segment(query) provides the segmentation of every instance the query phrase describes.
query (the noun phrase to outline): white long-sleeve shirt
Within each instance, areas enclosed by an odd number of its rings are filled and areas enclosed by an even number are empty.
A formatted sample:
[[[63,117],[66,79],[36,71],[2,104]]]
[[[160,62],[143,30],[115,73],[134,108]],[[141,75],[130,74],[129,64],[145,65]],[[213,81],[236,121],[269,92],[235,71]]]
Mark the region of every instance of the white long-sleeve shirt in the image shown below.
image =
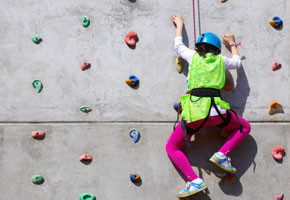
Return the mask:
[[[187,83],[187,88],[189,87],[188,84],[188,80],[190,71],[190,67],[192,63],[192,59],[195,52],[194,50],[190,49],[184,45],[183,40],[184,39],[180,36],[177,36],[175,39],[174,49],[178,55],[188,62],[189,66],[188,70]],[[226,70],[229,69],[238,69],[241,65],[241,59],[239,55],[233,55],[232,58],[228,58],[224,56],[221,57],[224,59],[224,65]],[[210,116],[214,116],[218,115],[214,107],[212,107],[210,112]],[[226,113],[226,110],[221,108],[217,105],[218,108],[222,115]]]

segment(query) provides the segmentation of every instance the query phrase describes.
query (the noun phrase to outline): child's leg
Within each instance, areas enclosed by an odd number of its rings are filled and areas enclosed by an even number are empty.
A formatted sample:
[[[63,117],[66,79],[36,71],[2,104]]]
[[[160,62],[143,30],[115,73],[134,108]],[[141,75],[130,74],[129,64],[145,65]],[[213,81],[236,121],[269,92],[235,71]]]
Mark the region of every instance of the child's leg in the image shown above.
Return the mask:
[[[236,116],[233,112],[229,111],[231,114],[232,118],[229,124],[225,127],[222,129],[233,131],[233,132],[228,138],[224,145],[223,145],[219,151],[227,156],[228,154],[248,136],[251,129],[251,127],[249,123],[244,119],[242,117],[238,116],[240,120],[243,125],[242,133],[240,133],[240,125],[238,120]]]
[[[184,133],[181,127],[181,124],[179,123],[175,130],[171,135],[167,143],[166,148],[168,155],[174,164],[179,168],[189,181],[191,181],[197,178],[199,178],[198,177],[193,170],[187,158],[184,154],[180,149],[185,144]],[[215,126],[221,123],[222,123],[222,119],[218,116],[212,116],[214,117],[209,117],[209,118],[203,127],[210,126]],[[204,120],[200,120],[189,124],[187,125],[193,129],[197,129],[200,126],[203,121]],[[190,140],[191,136],[187,135]],[[223,116],[226,117],[226,114]]]
[[[180,150],[183,145],[185,144],[184,133],[181,127],[181,124],[179,123],[175,130],[171,135],[166,145],[166,150],[168,154],[168,155],[174,164],[179,168],[189,181],[191,181],[197,178],[199,178],[193,170],[187,158],[181,150]],[[192,136],[188,135],[189,138]]]

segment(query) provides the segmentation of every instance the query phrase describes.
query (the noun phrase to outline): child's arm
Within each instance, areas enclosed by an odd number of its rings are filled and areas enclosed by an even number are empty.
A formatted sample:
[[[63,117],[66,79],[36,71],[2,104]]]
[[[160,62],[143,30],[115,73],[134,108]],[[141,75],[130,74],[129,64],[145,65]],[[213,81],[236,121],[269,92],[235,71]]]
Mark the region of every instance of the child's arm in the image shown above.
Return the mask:
[[[241,59],[239,55],[239,53],[237,47],[235,43],[235,38],[233,34],[224,34],[223,39],[226,45],[228,45],[230,49],[232,54],[232,58],[223,57],[224,59],[225,69],[238,69],[241,65]]]
[[[174,48],[178,55],[180,56],[189,63],[190,66],[192,59],[195,51],[190,49],[184,45],[182,37],[183,21],[180,15],[177,14],[173,16],[173,21],[176,26],[176,34]]]

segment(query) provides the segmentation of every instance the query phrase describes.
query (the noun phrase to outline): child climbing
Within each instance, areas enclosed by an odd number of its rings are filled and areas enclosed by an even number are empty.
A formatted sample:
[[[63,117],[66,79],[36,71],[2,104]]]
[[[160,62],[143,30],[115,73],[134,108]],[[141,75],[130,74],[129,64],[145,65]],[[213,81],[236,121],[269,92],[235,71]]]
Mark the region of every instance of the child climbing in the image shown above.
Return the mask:
[[[221,51],[221,40],[214,34],[209,32],[201,34],[196,43],[196,51],[188,48],[184,45],[182,35],[183,21],[180,15],[174,15],[173,20],[176,26],[176,33],[174,49],[184,59],[190,64],[187,80],[187,94],[181,97],[181,106],[182,110],[181,115],[182,119],[170,137],[167,143],[166,148],[168,155],[172,161],[182,172],[188,180],[186,188],[177,194],[178,197],[186,197],[203,190],[207,187],[205,181],[198,177],[192,168],[187,158],[180,149],[185,143],[189,143],[190,138],[202,127],[211,126],[221,127],[225,130],[231,131],[231,135],[227,139],[225,143],[210,159],[210,161],[230,173],[236,173],[237,170],[231,164],[229,156],[228,158],[229,153],[247,137],[251,128],[249,123],[244,119],[231,110],[229,104],[221,99],[220,94],[220,89],[224,88],[225,80],[225,69],[238,69],[241,65],[241,60],[237,48],[234,35],[226,33],[223,37],[224,42],[228,45],[232,53],[232,58],[228,58],[220,55]]]

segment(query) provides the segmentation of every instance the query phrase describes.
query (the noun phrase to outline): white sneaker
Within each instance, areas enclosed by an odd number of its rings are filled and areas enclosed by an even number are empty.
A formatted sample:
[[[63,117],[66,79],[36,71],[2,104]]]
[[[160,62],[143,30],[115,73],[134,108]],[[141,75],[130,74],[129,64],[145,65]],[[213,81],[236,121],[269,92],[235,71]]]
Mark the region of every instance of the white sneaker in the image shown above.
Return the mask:
[[[235,173],[237,172],[237,169],[231,165],[231,159],[223,154],[224,153],[218,152],[216,152],[210,159],[211,163],[212,162],[223,169],[229,172],[234,174]]]
[[[178,197],[187,197],[203,190],[207,188],[207,186],[203,179],[198,178],[190,182],[187,182],[186,187],[186,188],[178,193],[177,194]]]

